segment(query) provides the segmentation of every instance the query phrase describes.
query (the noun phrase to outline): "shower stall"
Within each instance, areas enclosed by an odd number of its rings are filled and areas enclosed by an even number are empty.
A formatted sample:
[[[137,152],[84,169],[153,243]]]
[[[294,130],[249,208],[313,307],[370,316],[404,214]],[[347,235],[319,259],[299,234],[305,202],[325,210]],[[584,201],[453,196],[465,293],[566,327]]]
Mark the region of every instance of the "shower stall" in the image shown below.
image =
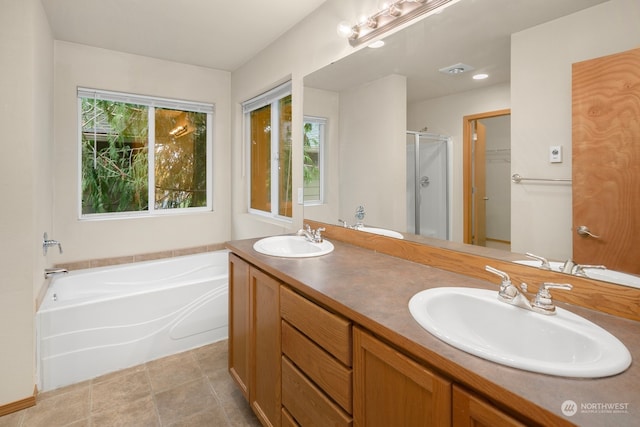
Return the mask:
[[[450,235],[449,225],[450,195],[450,187],[449,164],[451,140],[445,136],[423,132],[416,132],[408,131],[406,139],[407,171],[407,232],[442,239],[449,239]]]

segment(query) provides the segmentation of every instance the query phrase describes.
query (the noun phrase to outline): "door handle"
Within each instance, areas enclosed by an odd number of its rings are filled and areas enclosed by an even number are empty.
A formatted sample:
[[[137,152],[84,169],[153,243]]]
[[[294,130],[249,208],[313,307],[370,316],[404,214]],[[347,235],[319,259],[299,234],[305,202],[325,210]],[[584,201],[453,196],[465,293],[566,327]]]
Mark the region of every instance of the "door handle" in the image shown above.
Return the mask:
[[[582,236],[587,236],[592,237],[598,239],[601,237],[597,235],[596,235],[591,232],[587,226],[582,225],[577,227],[577,233]]]

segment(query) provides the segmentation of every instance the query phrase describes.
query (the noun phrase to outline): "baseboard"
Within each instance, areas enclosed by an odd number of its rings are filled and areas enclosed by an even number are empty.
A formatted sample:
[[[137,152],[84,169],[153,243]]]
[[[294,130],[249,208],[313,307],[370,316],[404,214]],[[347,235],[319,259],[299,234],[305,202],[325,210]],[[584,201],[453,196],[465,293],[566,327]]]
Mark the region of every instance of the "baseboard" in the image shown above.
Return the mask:
[[[36,405],[37,387],[35,387],[34,391],[32,396],[4,405],[0,405],[0,416],[2,416],[25,409]]]

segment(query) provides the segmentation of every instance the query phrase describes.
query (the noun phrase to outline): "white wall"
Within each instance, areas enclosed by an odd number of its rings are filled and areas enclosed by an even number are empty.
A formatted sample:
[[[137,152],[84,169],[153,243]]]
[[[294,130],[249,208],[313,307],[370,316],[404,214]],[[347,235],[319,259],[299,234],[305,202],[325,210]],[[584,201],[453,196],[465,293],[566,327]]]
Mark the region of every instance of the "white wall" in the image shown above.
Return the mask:
[[[636,48],[640,45],[640,3],[636,0],[612,0],[591,8],[512,35],[511,81],[512,111],[512,171],[526,177],[547,178],[571,178],[571,64],[577,62]],[[519,252],[530,252],[561,260],[569,258],[572,253],[571,187],[567,185],[521,185],[512,185],[512,250]],[[563,145],[564,161],[560,164],[549,164],[548,159],[549,145]]]
[[[406,77],[397,75],[391,75],[338,93],[306,87],[304,94],[304,110],[306,114],[328,118],[327,146],[325,151],[327,184],[325,203],[319,206],[304,206],[305,218],[336,224],[340,218],[352,226],[356,221],[354,215],[358,206],[364,206],[366,214],[364,221],[366,225],[388,228],[400,231],[406,231],[406,144],[405,140],[406,124]]]
[[[407,113],[407,124],[408,130],[416,131],[427,127],[429,132],[451,137],[452,144],[451,221],[452,232],[451,241],[463,242],[463,160],[463,116],[510,108],[510,91],[509,84],[497,84],[486,88],[469,91],[449,96],[413,103],[408,106]]]
[[[292,79],[293,97],[292,127],[301,131],[293,134],[293,164],[302,165],[302,138],[303,104],[295,100],[303,96],[303,77],[339,59],[356,50],[350,46],[346,40],[338,36],[336,30],[338,23],[345,20],[355,22],[361,15],[368,15],[377,8],[377,0],[327,0],[310,15],[232,74],[232,83],[233,137],[231,158],[232,164],[232,238],[237,239],[295,231],[302,225],[303,207],[294,203],[293,222],[289,223],[264,219],[247,213],[247,194],[246,153],[243,138],[241,103],[273,87],[280,82]],[[294,195],[298,187],[302,187],[302,167],[294,169],[293,181]]]
[[[43,283],[43,270],[48,263],[42,254],[42,233],[51,227],[50,215],[52,203],[50,156],[52,148],[52,87],[53,40],[40,0],[0,0],[0,55],[3,59],[0,69],[0,127],[3,131],[2,140],[3,154],[0,158],[0,172],[3,185],[2,189],[3,209],[0,224],[0,267],[2,271],[0,284],[0,406],[30,397],[34,391],[35,354],[34,347],[34,295]]]
[[[54,223],[51,237],[62,241],[64,254],[60,255],[54,249],[52,256],[56,262],[63,262],[128,255],[199,246],[223,242],[230,239],[230,166],[228,160],[230,156],[230,73],[226,72],[64,42],[55,41],[55,84]],[[210,103],[215,105],[213,130],[214,211],[194,214],[184,214],[111,220],[79,220],[78,208],[79,202],[79,151],[77,113],[77,86],[91,88]]]
[[[323,174],[324,186],[324,203],[316,205],[304,207],[305,218],[328,223],[336,223],[340,216],[339,209],[340,182],[339,161],[339,128],[340,124],[339,111],[339,94],[335,92],[322,90],[306,87],[304,91],[304,115],[326,118],[325,137],[325,144],[323,148],[324,166]]]
[[[340,177],[341,181],[339,217],[351,224],[355,223],[354,212],[359,205],[364,206],[366,214],[363,222],[367,225],[406,231],[406,77],[398,75],[391,75],[340,93]],[[330,222],[337,223],[337,218]]]

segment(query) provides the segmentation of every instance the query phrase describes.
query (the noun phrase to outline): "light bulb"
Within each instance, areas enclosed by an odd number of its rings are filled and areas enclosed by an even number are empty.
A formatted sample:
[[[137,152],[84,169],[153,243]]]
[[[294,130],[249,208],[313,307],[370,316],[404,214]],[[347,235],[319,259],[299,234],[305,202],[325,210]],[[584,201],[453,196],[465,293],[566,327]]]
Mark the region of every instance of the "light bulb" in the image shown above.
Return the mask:
[[[347,21],[343,21],[338,24],[337,28],[337,32],[339,36],[346,38],[348,38],[352,37],[357,34],[357,32],[353,26],[348,22]]]

